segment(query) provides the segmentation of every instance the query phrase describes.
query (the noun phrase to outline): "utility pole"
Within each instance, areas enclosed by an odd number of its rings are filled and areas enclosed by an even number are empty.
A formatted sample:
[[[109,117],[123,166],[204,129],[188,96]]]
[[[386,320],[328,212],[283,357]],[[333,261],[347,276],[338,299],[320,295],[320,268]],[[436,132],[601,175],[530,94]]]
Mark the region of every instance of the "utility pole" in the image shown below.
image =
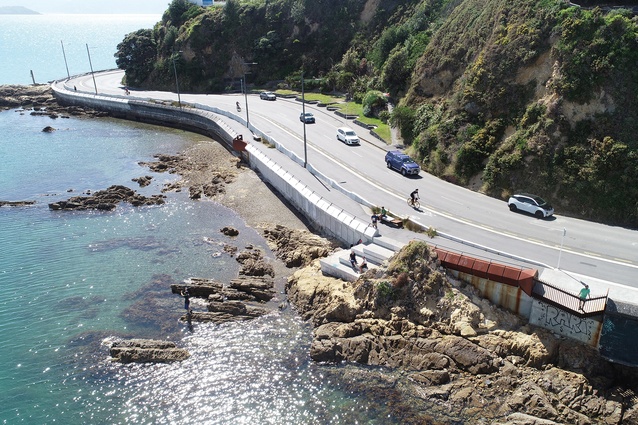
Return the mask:
[[[302,70],[301,77],[302,99],[302,115],[303,119],[304,139],[304,168],[308,167],[307,166],[307,149],[306,128],[305,107],[305,103],[304,80],[304,75]]]
[[[86,44],[86,47],[90,65],[91,72],[94,84],[95,92],[96,96],[98,94],[96,82],[94,75],[94,73],[91,60],[89,48],[88,44]]]

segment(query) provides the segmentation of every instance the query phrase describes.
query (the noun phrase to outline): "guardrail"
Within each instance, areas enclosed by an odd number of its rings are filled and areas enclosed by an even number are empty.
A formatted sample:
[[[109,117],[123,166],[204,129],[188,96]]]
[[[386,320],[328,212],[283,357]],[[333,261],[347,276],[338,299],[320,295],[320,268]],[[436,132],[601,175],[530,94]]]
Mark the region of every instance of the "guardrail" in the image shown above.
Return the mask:
[[[589,317],[603,314],[606,308],[608,295],[593,297],[585,299],[581,309],[581,299],[576,295],[557,286],[535,278],[535,284],[532,293],[532,297],[554,306],[562,310],[567,310],[571,313],[583,317]]]

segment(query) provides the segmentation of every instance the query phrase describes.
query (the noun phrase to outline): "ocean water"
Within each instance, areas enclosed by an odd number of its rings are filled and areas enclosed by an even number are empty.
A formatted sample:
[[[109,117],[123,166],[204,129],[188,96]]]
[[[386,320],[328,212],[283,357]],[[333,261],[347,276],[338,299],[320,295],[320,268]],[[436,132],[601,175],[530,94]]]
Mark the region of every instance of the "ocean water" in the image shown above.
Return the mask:
[[[150,15],[46,15],[0,15],[0,57],[2,61],[0,84],[33,84],[31,70],[36,83],[43,83],[73,75],[91,72],[91,64],[94,71],[116,68],[114,55],[117,50],[117,44],[121,42],[126,34],[142,28],[151,28],[160,20],[162,16]]]
[[[0,209],[0,424],[45,424],[385,424],[400,423],[400,416],[373,393],[358,391],[352,381],[341,376],[340,368],[315,364],[308,357],[312,331],[290,309],[247,322],[220,325],[196,324],[192,333],[177,320],[184,310],[181,298],[170,293],[170,284],[194,276],[226,281],[237,274],[239,265],[221,249],[227,243],[241,248],[250,243],[264,249],[268,257],[273,258],[261,236],[232,211],[211,201],[192,201],[183,193],[169,193],[166,205],[140,208],[121,205],[113,212],[59,212],[49,210],[48,203],[115,184],[126,185],[145,195],[154,194],[175,175],[153,173],[137,164],[159,153],[174,154],[202,140],[201,136],[175,130],[111,119],[55,119],[12,110],[0,112],[0,200],[35,200],[35,206]],[[138,17],[45,16],[0,17],[0,57],[16,54],[22,58],[0,67],[0,84],[31,82],[24,76],[25,64],[45,81],[67,76],[57,39],[70,40],[65,46],[71,73],[86,72],[81,52],[85,42],[104,50],[104,63],[93,57],[94,69],[114,67],[110,60],[117,44],[126,33],[155,21]],[[109,362],[105,341],[119,337],[160,338],[174,340],[193,354],[184,362],[166,365],[122,365]],[[221,235],[217,229],[228,224],[241,230],[236,240]],[[152,174],[153,184],[139,189],[131,178]],[[49,124],[58,130],[50,134],[40,131]],[[195,311],[206,307],[195,299],[192,304]]]

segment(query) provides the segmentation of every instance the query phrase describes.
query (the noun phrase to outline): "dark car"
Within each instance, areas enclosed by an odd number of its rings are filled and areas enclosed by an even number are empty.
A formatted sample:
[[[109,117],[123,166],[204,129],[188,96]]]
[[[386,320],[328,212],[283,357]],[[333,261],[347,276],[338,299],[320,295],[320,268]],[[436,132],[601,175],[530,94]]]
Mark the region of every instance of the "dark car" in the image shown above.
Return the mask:
[[[521,211],[526,212],[533,215],[538,218],[550,217],[554,212],[553,207],[543,199],[538,196],[526,193],[519,193],[511,196],[508,201],[508,207],[512,212]]]
[[[276,100],[276,96],[273,92],[269,92],[268,91],[260,93],[260,99],[265,100],[274,101]]]
[[[387,167],[391,169],[395,169],[405,176],[410,175],[418,175],[420,171],[420,168],[418,164],[406,154],[397,150],[393,151],[386,152],[385,160]]]
[[[309,112],[305,112],[307,113],[301,113],[299,118],[301,122],[310,123],[315,123],[315,118],[313,114]]]

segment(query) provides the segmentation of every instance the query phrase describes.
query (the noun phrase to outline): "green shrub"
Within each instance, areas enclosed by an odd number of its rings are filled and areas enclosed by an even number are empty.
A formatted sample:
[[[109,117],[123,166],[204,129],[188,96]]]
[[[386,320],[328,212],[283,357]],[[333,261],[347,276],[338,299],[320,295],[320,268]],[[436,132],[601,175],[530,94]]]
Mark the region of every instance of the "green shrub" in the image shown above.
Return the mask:
[[[407,144],[411,144],[414,138],[414,133],[415,111],[411,108],[407,106],[396,106],[390,115],[389,123],[393,127],[399,128],[402,137]]]
[[[378,283],[376,287],[378,296],[384,298],[388,298],[392,296],[394,291],[392,285],[386,281],[382,281]]]

